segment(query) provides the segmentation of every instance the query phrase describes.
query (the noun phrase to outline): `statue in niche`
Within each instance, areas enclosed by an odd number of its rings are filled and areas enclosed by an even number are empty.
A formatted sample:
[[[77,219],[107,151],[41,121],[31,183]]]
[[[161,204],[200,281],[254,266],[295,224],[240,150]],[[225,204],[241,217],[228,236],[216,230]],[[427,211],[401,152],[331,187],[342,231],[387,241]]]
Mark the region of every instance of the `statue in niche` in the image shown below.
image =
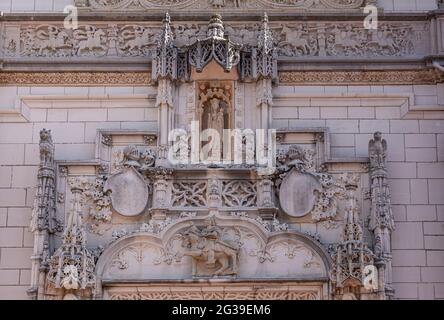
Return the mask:
[[[208,128],[216,130],[221,138],[223,137],[224,126],[225,122],[224,109],[221,105],[220,99],[214,98],[210,100],[210,108],[208,116]]]

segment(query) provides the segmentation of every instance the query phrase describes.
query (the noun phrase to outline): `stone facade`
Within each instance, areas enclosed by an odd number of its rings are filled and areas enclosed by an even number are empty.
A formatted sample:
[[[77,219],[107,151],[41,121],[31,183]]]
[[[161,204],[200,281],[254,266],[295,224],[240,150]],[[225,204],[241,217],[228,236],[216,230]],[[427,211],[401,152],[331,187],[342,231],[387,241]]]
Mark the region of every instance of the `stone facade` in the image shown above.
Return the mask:
[[[91,0],[0,1],[0,65],[0,299],[8,299],[344,299],[444,299],[444,71],[444,13],[437,0],[321,1],[232,1],[190,0],[182,2],[146,0],[99,1]],[[265,173],[259,165],[171,164],[168,159],[170,130],[177,129],[190,134],[197,119],[201,129],[276,129],[276,171]],[[380,9],[378,30],[364,30],[362,8],[367,3]],[[72,30],[63,26],[63,7],[75,4],[80,9],[79,29]],[[370,288],[363,284],[368,272],[378,273]],[[207,286],[199,285],[201,279],[209,280]],[[303,23],[297,19],[302,13],[306,18]]]

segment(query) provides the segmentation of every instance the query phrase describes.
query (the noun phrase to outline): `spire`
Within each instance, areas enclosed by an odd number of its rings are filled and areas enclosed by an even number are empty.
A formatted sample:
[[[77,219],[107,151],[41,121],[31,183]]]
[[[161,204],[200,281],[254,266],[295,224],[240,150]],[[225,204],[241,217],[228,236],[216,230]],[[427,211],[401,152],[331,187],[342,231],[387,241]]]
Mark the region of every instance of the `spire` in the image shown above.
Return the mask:
[[[159,39],[158,46],[159,47],[168,47],[172,45],[173,41],[173,33],[171,27],[171,18],[168,12],[167,12],[163,20],[163,26],[161,34]]]
[[[258,48],[265,54],[269,54],[274,49],[273,36],[271,31],[269,27],[269,21],[268,14],[266,13],[265,12],[262,21],[262,25],[259,36],[258,41]]]
[[[163,25],[162,30],[157,43],[157,47],[154,54],[153,59],[153,73],[152,75],[153,79],[157,81],[161,79],[169,78],[173,80],[177,79],[177,50],[174,46],[174,35],[171,28],[171,17],[167,12],[163,20]]]
[[[277,71],[277,57],[276,50],[273,37],[272,32],[269,26],[269,19],[267,13],[264,14],[262,21],[262,26],[258,38],[258,44],[257,48],[254,48],[252,53],[253,71],[253,78],[257,79],[262,78],[268,79],[277,80],[278,76]]]

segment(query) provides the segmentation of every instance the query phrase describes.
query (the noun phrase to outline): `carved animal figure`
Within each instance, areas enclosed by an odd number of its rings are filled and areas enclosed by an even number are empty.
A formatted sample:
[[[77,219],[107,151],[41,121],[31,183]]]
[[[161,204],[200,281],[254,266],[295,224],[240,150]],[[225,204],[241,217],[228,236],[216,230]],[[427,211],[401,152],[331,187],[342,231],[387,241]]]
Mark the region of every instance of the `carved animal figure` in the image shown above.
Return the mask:
[[[198,263],[205,263],[209,267],[220,266],[217,270],[208,275],[220,276],[237,275],[237,259],[238,249],[231,245],[225,242],[220,240],[216,230],[212,230],[213,226],[200,231],[195,225],[183,234],[184,240],[183,247],[187,249],[183,252],[184,256],[188,256],[192,257],[192,272],[193,276],[198,276]]]
[[[97,51],[106,51],[106,46],[102,44],[102,39],[106,34],[102,29],[96,30],[96,28],[91,26],[87,26],[85,31],[81,30],[76,30],[75,34],[75,38],[80,40],[77,46],[77,55],[81,55],[83,53],[87,53]]]
[[[42,165],[50,165],[53,163],[54,151],[54,147],[51,134],[51,130],[49,130],[43,129],[40,133],[40,141],[39,145],[40,149],[40,160]]]
[[[383,26],[381,31],[374,31],[372,34],[372,41],[368,44],[371,45],[375,45],[379,47],[381,49],[388,49],[390,53],[391,54],[395,54],[398,50],[399,52],[400,48],[396,43],[393,37],[393,33],[389,30],[388,30],[387,26]]]
[[[44,56],[46,51],[54,52],[60,49],[68,49],[72,46],[66,42],[69,38],[68,34],[64,30],[60,31],[55,27],[51,26],[46,30],[41,30],[37,31],[36,36],[37,40],[34,44],[34,50],[37,50],[39,56]]]
[[[337,47],[337,46],[341,47],[346,51],[352,51],[357,54],[360,50],[361,45],[358,40],[355,39],[355,35],[353,31],[351,26],[347,26],[345,31],[340,30],[336,26],[332,31],[334,35],[334,46]]]
[[[295,50],[301,50],[303,55],[306,55],[310,53],[310,47],[308,41],[301,36],[303,36],[305,32],[303,30],[302,26],[298,26],[294,31],[286,26],[283,27],[283,31],[285,34],[285,41],[281,44],[283,45],[287,45],[291,46]]]
[[[377,131],[374,135],[374,139],[372,139],[369,143],[369,151],[370,163],[373,168],[384,168],[385,166],[386,157],[387,153],[387,144],[386,140],[382,139],[382,133]]]
[[[147,46],[154,43],[154,41],[151,41],[151,35],[150,30],[139,26],[135,28],[135,29],[132,35],[127,32],[129,31],[123,32],[124,39],[131,39],[127,41],[121,48],[121,50],[126,51],[131,54],[135,54],[139,53]]]

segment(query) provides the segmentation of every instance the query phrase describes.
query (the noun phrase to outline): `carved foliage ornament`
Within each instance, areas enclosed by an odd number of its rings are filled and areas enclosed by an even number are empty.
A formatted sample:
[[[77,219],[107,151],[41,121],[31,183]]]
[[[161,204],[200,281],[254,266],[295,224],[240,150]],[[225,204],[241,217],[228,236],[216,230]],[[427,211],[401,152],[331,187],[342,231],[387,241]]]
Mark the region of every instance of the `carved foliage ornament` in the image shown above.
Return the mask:
[[[124,293],[114,292],[110,294],[110,300],[319,300],[321,296],[318,291],[310,291],[288,290],[287,288],[280,290],[274,289],[271,293],[269,289],[264,291],[256,290],[246,290],[238,291],[226,288],[224,291],[206,291],[199,290],[195,292],[191,290],[187,291],[173,291],[168,288],[168,290],[162,291],[158,290],[154,291],[146,291],[135,293]]]

